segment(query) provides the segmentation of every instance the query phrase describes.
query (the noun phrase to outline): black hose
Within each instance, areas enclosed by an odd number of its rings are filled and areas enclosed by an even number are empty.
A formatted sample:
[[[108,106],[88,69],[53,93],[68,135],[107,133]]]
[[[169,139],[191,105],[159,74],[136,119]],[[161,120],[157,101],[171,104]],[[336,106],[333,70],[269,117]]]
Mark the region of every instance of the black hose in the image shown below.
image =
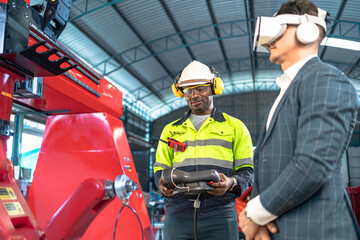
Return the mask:
[[[197,208],[195,208],[194,213],[194,234],[195,240],[197,240]]]
[[[194,212],[194,236],[195,240],[197,240],[197,210],[199,206],[197,207],[195,203],[194,204],[194,209],[195,207]],[[197,200],[196,198],[195,202],[199,201],[199,200],[201,193],[202,192],[198,193]]]
[[[113,240],[115,240],[117,224],[118,224],[118,221],[122,211],[123,211],[124,207],[128,207],[135,215],[140,225],[141,230],[142,240],[144,240],[144,234],[142,225],[139,217],[135,210],[130,206],[125,204],[121,207],[121,208],[117,216],[115,223],[113,236]]]

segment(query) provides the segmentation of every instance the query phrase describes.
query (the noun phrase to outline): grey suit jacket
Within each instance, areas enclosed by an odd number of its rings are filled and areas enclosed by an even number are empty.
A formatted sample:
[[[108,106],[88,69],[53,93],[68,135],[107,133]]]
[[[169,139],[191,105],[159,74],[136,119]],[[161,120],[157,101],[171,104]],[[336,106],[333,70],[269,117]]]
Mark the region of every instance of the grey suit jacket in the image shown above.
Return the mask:
[[[345,199],[343,178],[341,168],[343,155],[349,143],[356,120],[358,104],[358,98],[355,88],[347,77],[335,67],[321,62],[317,57],[308,61],[300,70],[288,88],[275,111],[267,132],[265,128],[267,116],[265,118],[262,131],[254,155],[254,183],[252,197],[260,194],[260,201],[268,211],[278,216],[277,222],[279,233],[272,235],[272,239],[324,239],[328,240],[351,239],[356,239],[354,224],[350,217],[350,210],[346,204]]]

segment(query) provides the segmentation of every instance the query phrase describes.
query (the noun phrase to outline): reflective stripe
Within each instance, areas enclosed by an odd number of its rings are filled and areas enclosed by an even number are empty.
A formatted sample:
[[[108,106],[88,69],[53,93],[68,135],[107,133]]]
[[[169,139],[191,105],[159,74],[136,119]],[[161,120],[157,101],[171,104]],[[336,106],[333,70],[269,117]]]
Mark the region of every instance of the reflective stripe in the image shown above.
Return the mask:
[[[249,158],[242,159],[236,160],[235,161],[235,166],[239,166],[247,164],[251,164],[252,166],[253,162],[253,158],[251,157]]]
[[[160,167],[164,169],[167,168],[171,167],[172,166],[168,166],[168,165],[157,162],[155,162],[153,166],[155,168],[156,167]]]
[[[179,167],[201,165],[213,165],[225,168],[233,169],[233,162],[229,161],[216,159],[210,158],[188,158],[181,162],[177,162],[173,163],[173,165],[175,168]]]
[[[238,168],[243,168],[248,167],[253,168],[253,165],[251,164],[246,164],[242,165]]]
[[[232,149],[234,143],[220,139],[206,139],[206,140],[186,141],[186,145],[192,147],[201,146],[214,145],[221,146],[225,148]]]

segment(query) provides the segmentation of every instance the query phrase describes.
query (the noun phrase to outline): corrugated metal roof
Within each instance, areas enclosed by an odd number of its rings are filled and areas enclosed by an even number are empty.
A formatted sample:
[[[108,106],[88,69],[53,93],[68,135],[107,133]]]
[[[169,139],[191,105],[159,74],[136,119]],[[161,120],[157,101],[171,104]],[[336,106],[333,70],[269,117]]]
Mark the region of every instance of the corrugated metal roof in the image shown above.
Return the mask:
[[[118,4],[117,7],[123,14],[136,32],[140,33],[142,37],[145,41],[149,41],[154,39],[154,36],[159,37],[163,37],[176,32],[168,18],[166,14],[165,10],[162,6],[159,1],[154,1],[141,0],[137,1],[124,1],[123,4]]]
[[[229,0],[227,1],[211,1],[212,4],[214,9],[216,19],[218,23],[223,22],[233,21],[242,19],[246,19],[245,10],[243,1]]]
[[[177,0],[179,1],[165,1],[169,7],[169,9],[173,15],[175,20],[177,23],[181,31],[187,30],[193,28],[207,25],[212,24],[209,11],[205,1],[203,0],[196,1],[188,0],[183,1]]]

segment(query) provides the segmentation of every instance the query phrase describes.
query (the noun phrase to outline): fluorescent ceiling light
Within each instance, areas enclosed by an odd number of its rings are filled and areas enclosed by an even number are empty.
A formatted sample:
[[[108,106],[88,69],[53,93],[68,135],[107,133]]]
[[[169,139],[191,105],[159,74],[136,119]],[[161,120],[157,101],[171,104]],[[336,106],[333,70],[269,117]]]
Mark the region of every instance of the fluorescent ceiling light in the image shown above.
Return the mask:
[[[348,49],[356,51],[360,51],[360,42],[353,41],[349,40],[342,39],[329,37],[325,37],[322,42],[321,45],[325,46],[336,47],[341,48]]]

